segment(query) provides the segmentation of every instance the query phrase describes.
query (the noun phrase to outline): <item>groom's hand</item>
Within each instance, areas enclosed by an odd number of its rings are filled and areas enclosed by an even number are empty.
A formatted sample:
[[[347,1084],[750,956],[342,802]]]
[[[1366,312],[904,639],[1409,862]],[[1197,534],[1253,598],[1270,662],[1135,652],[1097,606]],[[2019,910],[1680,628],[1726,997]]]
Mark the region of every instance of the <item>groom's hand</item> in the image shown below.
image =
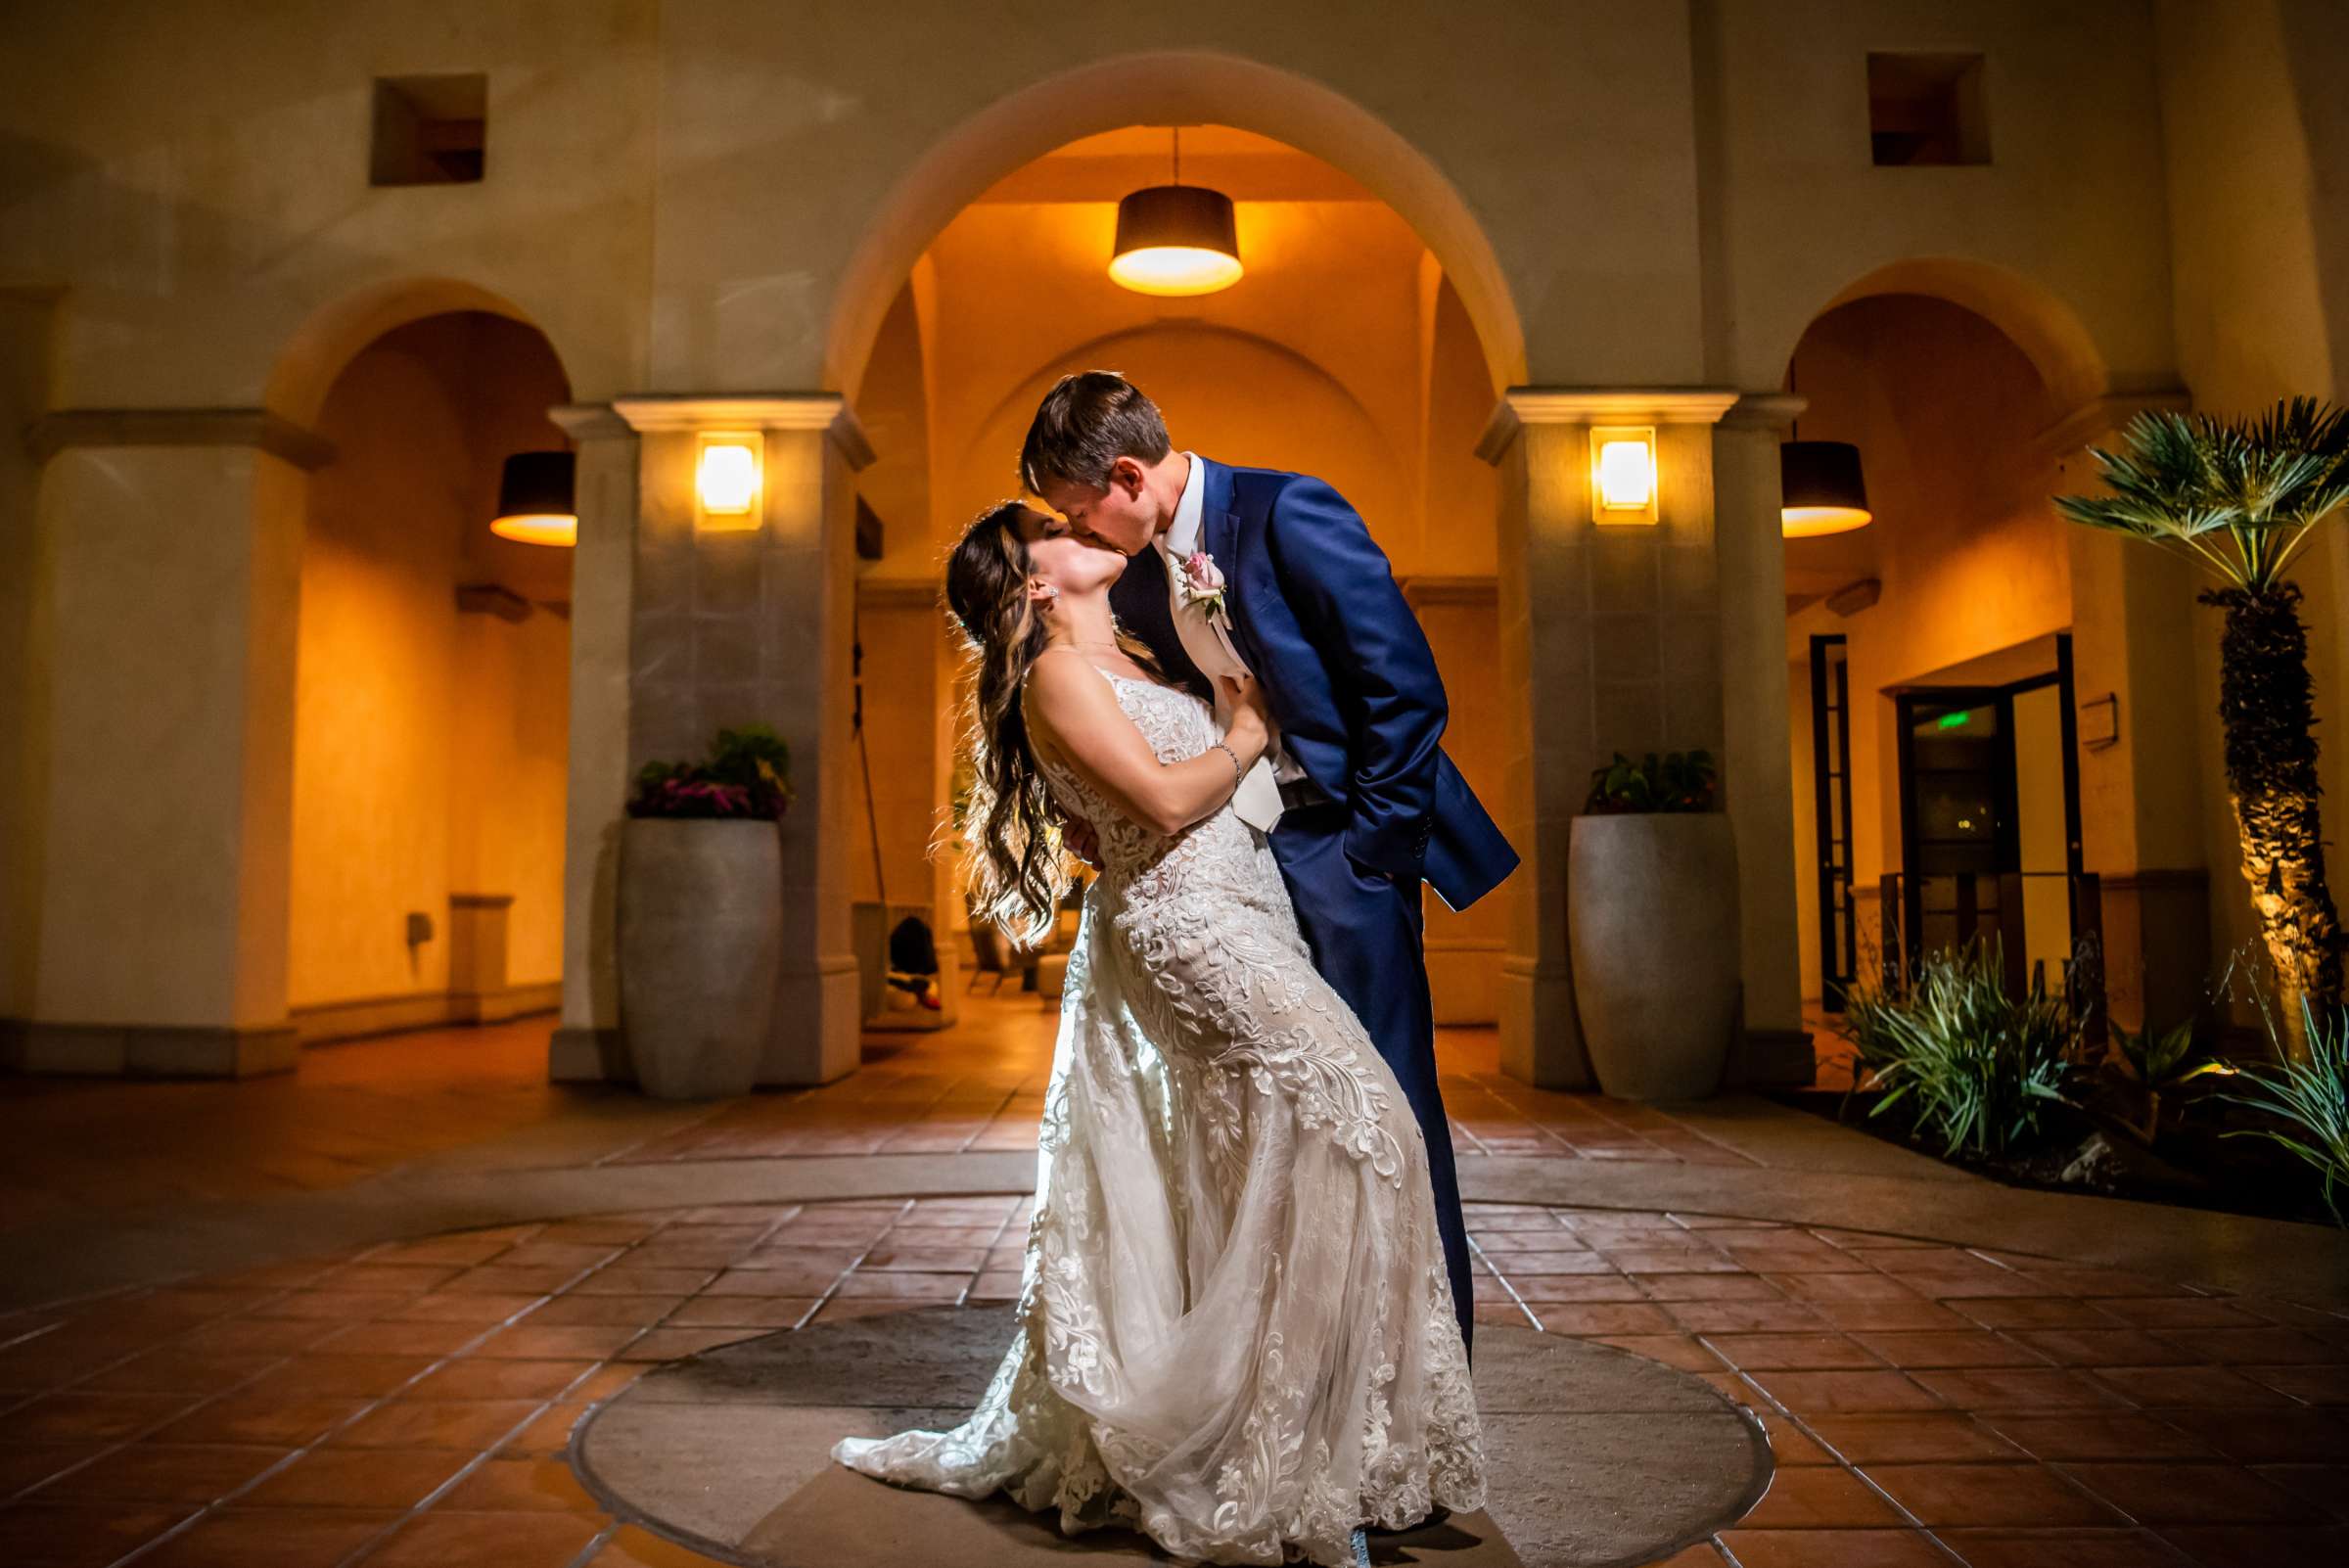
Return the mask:
[[[1097,872],[1103,869],[1097,837],[1089,823],[1081,820],[1068,822],[1063,829],[1062,846]]]

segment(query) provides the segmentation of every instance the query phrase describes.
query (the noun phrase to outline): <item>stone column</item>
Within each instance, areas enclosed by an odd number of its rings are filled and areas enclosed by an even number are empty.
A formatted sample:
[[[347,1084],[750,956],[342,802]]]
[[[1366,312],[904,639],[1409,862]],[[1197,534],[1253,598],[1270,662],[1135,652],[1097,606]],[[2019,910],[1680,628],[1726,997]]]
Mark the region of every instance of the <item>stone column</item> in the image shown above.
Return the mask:
[[[297,1045],[286,992],[295,661],[304,473],[332,456],[328,442],[260,409],[59,412],[33,431],[40,461],[27,699],[26,810],[30,816],[31,1005],[9,1031],[8,1059],[25,1071],[236,1076],[291,1069]]]
[[[1805,398],[1773,392],[1747,392],[1727,411],[1713,434],[1723,701],[1723,793],[1737,849],[1742,946],[1742,1038],[1729,1071],[1730,1083],[1809,1084],[1817,1067],[1801,1015],[1802,990],[1795,899],[1798,892],[1791,773],[1779,446]]]
[[[1511,901],[1510,932],[1501,970],[1500,1061],[1508,1075],[1545,1088],[1593,1086],[1575,1010],[1567,935],[1567,858],[1572,820],[1587,794],[1590,771],[1615,753],[1724,748],[1720,629],[1715,553],[1711,427],[1736,400],[1736,393],[1707,390],[1581,390],[1517,388],[1503,395],[1477,447],[1500,471],[1499,613],[1502,683],[1511,735],[1497,819],[1525,861],[1504,891]],[[1592,426],[1653,425],[1657,440],[1657,519],[1649,525],[1600,528],[1593,522],[1589,435]]]
[[[699,758],[719,726],[765,721],[789,744],[795,800],[783,823],[784,953],[772,1032],[758,1080],[761,1084],[807,1084],[835,1080],[858,1065],[859,1024],[857,961],[851,945],[846,854],[851,851],[850,597],[852,588],[853,471],[871,462],[871,450],[844,400],[834,393],[757,396],[645,396],[615,400],[614,409],[640,437],[630,627],[626,775],[648,761]],[[725,531],[696,528],[694,471],[701,433],[758,431],[764,444],[758,527]]]
[[[2190,566],[2148,542],[2069,525],[2074,684],[2082,737],[2079,746],[2083,865],[2099,876],[2108,1014],[2126,1027],[2163,1027],[2205,1012],[2212,967],[2208,876],[2202,835],[2201,766],[2197,754],[2193,627],[2197,577]],[[2091,494],[2102,488],[2091,448],[2115,449],[2122,429],[2142,408],[2188,406],[2185,392],[2094,398],[2049,428],[2039,444],[2060,464],[2064,489]]]
[[[572,564],[562,1021],[550,1040],[549,1077],[557,1081],[623,1080],[632,1076],[620,1036],[616,921],[618,836],[630,778],[629,736],[632,611],[639,483],[639,439],[633,428],[607,405],[573,405],[550,410],[550,416],[573,439],[576,451],[575,496],[579,525]]]

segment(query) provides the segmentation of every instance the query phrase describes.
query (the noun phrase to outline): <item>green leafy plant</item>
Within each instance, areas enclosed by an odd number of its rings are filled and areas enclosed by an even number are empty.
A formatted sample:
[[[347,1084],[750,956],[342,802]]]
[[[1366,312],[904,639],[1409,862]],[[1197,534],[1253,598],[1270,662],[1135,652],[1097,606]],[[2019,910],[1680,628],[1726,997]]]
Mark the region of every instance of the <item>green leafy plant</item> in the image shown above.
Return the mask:
[[[2349,502],[2349,413],[2310,398],[2292,398],[2255,419],[2228,421],[2168,411],[2142,412],[2124,431],[2122,452],[2095,451],[2108,494],[2053,497],[2057,510],[2077,523],[2137,537],[2190,559],[2219,582],[2200,598],[2227,613],[2221,648],[2221,700],[2225,767],[2238,830],[2241,862],[2269,954],[2287,997],[2327,1011],[2341,1000],[2343,978],[2339,924],[2323,858],[2312,694],[2297,586],[2283,576],[2310,542],[2313,530]],[[2307,1046],[2287,1030],[2286,1055],[2300,1056]]]
[[[2198,1056],[2192,1021],[2188,1020],[2157,1036],[2150,1026],[2134,1032],[2115,1024],[2112,1031],[2114,1053],[2107,1076],[2118,1078],[2137,1101],[2137,1114],[2130,1120],[2129,1130],[2148,1144],[2158,1136],[2166,1108],[2173,1106],[2186,1084],[2206,1076],[2230,1074],[2234,1070],[2223,1061]]]
[[[1639,763],[1618,752],[1610,763],[1594,769],[1584,810],[1587,815],[1639,812],[1690,812],[1711,809],[1717,788],[1717,771],[1709,752],[1697,750],[1684,753],[1647,754]]]
[[[789,757],[787,745],[768,724],[751,724],[717,730],[707,761],[695,763],[648,761],[637,775],[636,792],[625,807],[631,816],[668,818],[726,818],[772,820],[784,815],[793,794],[788,779]]]
[[[2037,984],[2020,1000],[2007,994],[1998,943],[1936,950],[1924,957],[1906,994],[1890,993],[1876,981],[1865,982],[1848,992],[1842,1030],[1852,1041],[1860,1064],[1884,1092],[1868,1111],[1872,1118],[1906,1105],[1914,1131],[1945,1154],[1993,1159],[2039,1140],[2049,1112],[2069,1102],[2063,1092],[2077,1035],[2067,1007]]]
[[[2253,1064],[2237,1071],[2238,1086],[2221,1096],[2272,1118],[2278,1126],[2234,1130],[2224,1135],[2261,1137],[2292,1153],[2316,1172],[2325,1203],[2337,1224],[2346,1222],[2336,1194],[2349,1177],[2349,1023],[2338,1009],[2321,1015],[2302,997],[2299,1035],[2305,1049],[2297,1057],[2283,1053],[2285,1043],[2268,1007],[2262,1006],[2262,1019],[2281,1060],[2275,1066]]]

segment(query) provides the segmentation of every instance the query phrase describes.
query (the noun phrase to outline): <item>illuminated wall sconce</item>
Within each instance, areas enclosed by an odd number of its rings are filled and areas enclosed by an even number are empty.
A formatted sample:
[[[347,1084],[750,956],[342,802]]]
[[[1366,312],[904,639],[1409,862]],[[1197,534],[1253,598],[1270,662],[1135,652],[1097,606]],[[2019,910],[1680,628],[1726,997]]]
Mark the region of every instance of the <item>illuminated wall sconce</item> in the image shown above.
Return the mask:
[[[1652,525],[1658,521],[1656,445],[1654,427],[1592,427],[1590,436],[1593,521],[1600,525]]]
[[[705,432],[698,437],[695,479],[697,527],[711,530],[754,530],[760,527],[762,479],[762,438],[759,434]]]

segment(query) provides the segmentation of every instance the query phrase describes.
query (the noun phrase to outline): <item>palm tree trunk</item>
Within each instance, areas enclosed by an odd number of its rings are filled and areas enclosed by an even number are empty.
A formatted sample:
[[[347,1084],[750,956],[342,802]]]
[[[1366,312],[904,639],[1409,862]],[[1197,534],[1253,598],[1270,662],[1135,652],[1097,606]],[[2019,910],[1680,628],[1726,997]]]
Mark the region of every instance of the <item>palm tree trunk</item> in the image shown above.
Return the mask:
[[[2306,667],[2306,637],[2295,608],[2302,594],[2288,581],[2256,591],[2234,588],[2204,591],[2200,598],[2227,611],[2222,646],[2221,700],[2226,773],[2241,845],[2242,867],[2280,987],[2289,1047],[2295,1056],[2306,1053],[2300,1028],[2302,1000],[2322,1012],[2339,1002],[2343,975],[2338,923],[2324,865],[2311,680]]]

